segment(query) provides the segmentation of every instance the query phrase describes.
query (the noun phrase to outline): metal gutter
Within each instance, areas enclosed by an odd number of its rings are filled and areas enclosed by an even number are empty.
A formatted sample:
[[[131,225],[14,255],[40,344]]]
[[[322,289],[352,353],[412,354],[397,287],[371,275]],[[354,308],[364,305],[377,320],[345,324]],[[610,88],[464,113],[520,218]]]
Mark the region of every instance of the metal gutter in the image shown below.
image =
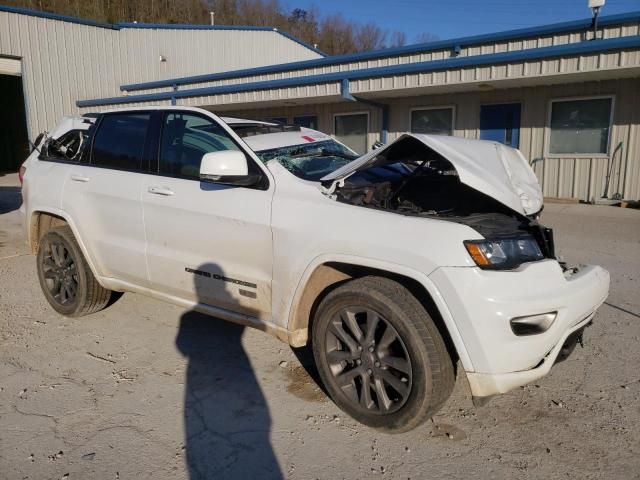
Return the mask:
[[[640,47],[640,35],[601,40],[586,41],[579,43],[492,54],[453,58],[449,59],[339,72],[282,79],[267,81],[263,81],[158,93],[115,97],[91,100],[81,100],[76,102],[77,107],[86,107],[157,101],[204,96],[311,85],[361,79],[418,73],[424,73],[448,69],[542,59],[563,56]]]
[[[0,5],[0,12],[5,12],[70,23],[114,30],[131,29],[150,29],[173,30],[202,30],[223,31],[227,30],[246,31],[269,31],[277,33],[325,57],[325,53],[309,44],[287,33],[272,27],[244,26],[226,25],[170,24],[135,23],[129,22],[122,22],[113,24],[105,23],[74,17],[52,13],[23,8]],[[171,85],[176,82],[170,82]]]
[[[388,138],[390,109],[389,105],[383,103],[361,98],[354,96],[350,93],[350,84],[349,79],[344,78],[341,82],[341,94],[342,98],[348,101],[361,103],[375,107],[380,109],[382,113],[382,125],[380,135],[380,142],[386,145]]]
[[[183,77],[173,79],[122,85],[120,89],[124,91],[133,91],[160,88],[176,85],[182,85],[237,78],[311,68],[404,55],[423,53],[436,50],[449,49],[455,50],[472,45],[510,40],[575,31],[588,30],[591,26],[592,19],[580,20],[506,31],[489,34],[464,37],[440,41],[424,43],[360,53],[332,56],[321,59],[309,60],[217,73]],[[635,22],[640,22],[640,11],[600,17],[599,22],[600,27]]]

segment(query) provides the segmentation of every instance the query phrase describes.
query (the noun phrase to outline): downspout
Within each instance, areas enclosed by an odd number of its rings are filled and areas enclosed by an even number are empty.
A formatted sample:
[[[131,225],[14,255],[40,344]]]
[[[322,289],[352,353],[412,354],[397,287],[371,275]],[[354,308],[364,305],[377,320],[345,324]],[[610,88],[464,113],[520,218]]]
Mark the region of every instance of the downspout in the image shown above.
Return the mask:
[[[176,98],[177,97],[173,96],[171,98],[171,105],[174,106],[176,105]],[[177,92],[178,90],[178,86],[177,84],[173,84],[172,88],[173,92]]]
[[[348,78],[341,79],[341,95],[344,100],[353,102],[357,102],[375,107],[381,109],[382,113],[382,128],[380,134],[380,141],[382,144],[386,144],[388,140],[389,120],[389,105],[353,96],[350,92],[350,83]]]
[[[614,150],[611,156],[610,162],[607,171],[605,186],[603,194],[601,198],[604,199],[608,198],[608,194],[610,183],[611,176],[615,163],[616,154],[619,150],[623,149],[624,142],[621,141]],[[619,165],[621,167],[622,157],[622,152],[619,159]],[[618,183],[620,180],[620,168],[619,166],[618,176]],[[617,192],[613,197],[620,196]]]

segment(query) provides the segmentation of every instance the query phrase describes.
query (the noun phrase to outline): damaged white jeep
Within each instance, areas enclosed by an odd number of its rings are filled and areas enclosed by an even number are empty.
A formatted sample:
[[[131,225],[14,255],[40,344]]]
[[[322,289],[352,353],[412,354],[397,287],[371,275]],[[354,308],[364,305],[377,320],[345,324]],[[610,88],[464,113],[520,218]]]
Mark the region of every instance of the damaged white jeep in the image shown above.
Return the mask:
[[[155,107],[119,110],[63,120],[55,130],[42,137],[21,170],[26,231],[37,260],[37,270],[44,294],[56,312],[75,317],[105,308],[113,291],[137,292],[268,332],[297,348],[311,343],[319,374],[328,393],[339,407],[365,425],[397,432],[412,429],[435,413],[452,392],[457,364],[464,370],[476,402],[540,378],[571,351],[609,292],[609,273],[597,266],[570,267],[555,259],[552,231],[537,222],[543,198],[536,178],[520,151],[491,142],[437,136],[405,134],[392,143],[361,157],[330,137],[314,130],[238,119],[222,119],[201,108]]]

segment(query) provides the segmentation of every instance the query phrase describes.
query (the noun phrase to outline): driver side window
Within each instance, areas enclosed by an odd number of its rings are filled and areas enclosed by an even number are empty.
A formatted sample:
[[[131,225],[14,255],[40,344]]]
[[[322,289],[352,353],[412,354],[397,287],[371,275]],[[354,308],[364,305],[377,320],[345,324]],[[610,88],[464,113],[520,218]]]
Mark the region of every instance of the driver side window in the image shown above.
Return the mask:
[[[161,142],[159,156],[159,174],[172,177],[191,179],[199,179],[200,164],[202,158],[205,153],[227,150],[241,150],[221,126],[212,120],[202,116],[185,112],[171,112],[165,114],[163,122]]]

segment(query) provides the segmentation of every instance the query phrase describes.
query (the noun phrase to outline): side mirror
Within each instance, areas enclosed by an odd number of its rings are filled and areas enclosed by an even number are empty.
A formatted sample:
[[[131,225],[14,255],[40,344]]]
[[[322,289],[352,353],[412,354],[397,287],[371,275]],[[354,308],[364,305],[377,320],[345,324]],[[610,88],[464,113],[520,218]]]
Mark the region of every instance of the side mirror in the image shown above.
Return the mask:
[[[250,186],[255,184],[259,180],[260,176],[255,174],[249,174],[247,160],[244,153],[240,151],[227,150],[207,153],[202,157],[200,168],[200,180],[202,181],[228,185],[243,186]]]

